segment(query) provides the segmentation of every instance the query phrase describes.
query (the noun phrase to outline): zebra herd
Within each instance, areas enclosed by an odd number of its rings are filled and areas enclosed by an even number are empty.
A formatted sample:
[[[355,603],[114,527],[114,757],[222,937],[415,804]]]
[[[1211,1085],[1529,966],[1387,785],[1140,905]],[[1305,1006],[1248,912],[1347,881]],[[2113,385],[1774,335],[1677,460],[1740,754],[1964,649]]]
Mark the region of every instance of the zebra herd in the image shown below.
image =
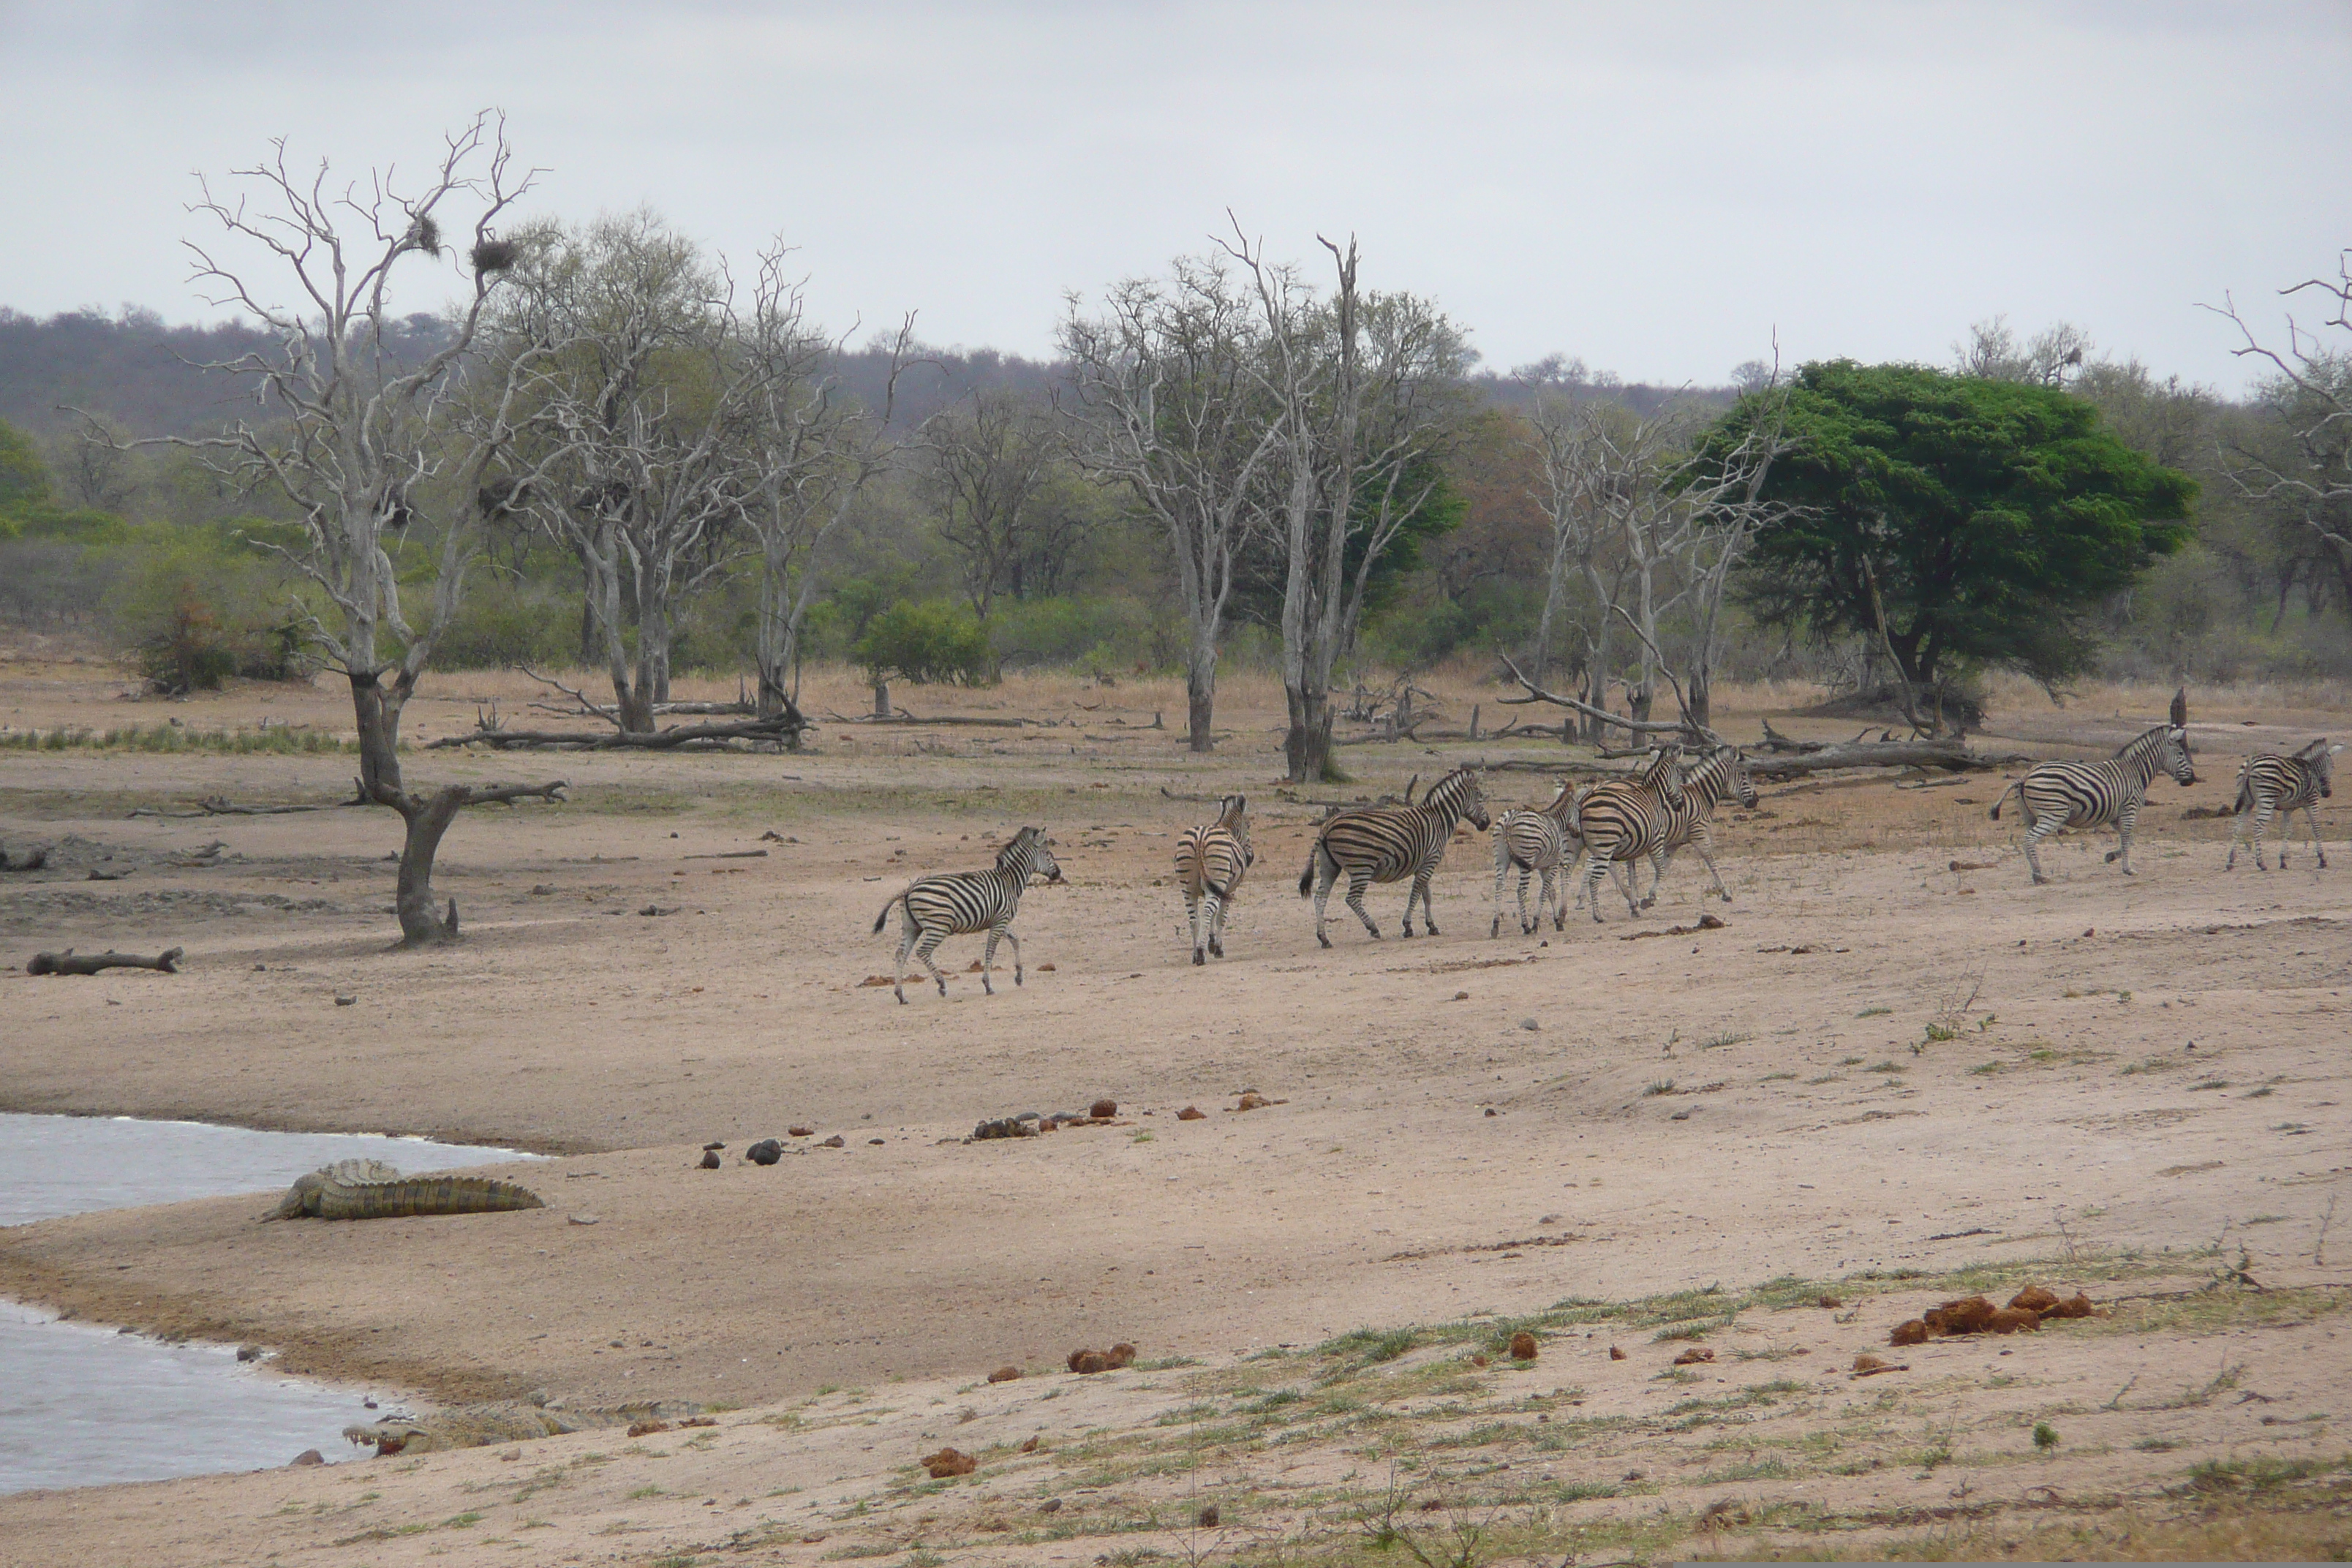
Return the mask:
[[[1494,830],[1495,909],[1489,937],[1500,936],[1508,874],[1517,868],[1519,931],[1533,934],[1549,909],[1556,931],[1565,931],[1567,884],[1579,882],[1576,903],[1601,922],[1598,887],[1605,875],[1618,886],[1633,918],[1654,905],[1666,868],[1685,845],[1698,853],[1717,896],[1732,900],[1714,859],[1710,818],[1725,799],[1753,810],[1759,798],[1744,755],[1723,744],[1684,765],[1679,747],[1660,747],[1633,776],[1577,788],[1564,780],[1549,804],[1489,817],[1475,771],[1458,767],[1433,784],[1415,803],[1342,809],[1319,826],[1297,886],[1314,903],[1318,942],[1330,948],[1325,912],[1331,889],[1345,877],[1347,904],[1376,941],[1382,933],[1363,903],[1371,884],[1410,880],[1402,933],[1410,939],[1417,902],[1429,935],[1437,935],[1429,886],[1461,821]],[[2198,782],[2178,705],[2172,721],[2136,736],[2105,763],[2041,763],[2003,791],[1989,813],[1995,821],[2013,792],[2028,824],[2023,848],[2035,885],[2046,882],[2036,850],[2042,840],[2065,828],[2115,827],[2120,846],[2105,858],[2129,876],[2132,834],[2147,788],[2160,772],[2185,786]],[[989,932],[980,968],[987,994],[998,940],[1012,943],[1015,986],[1024,981],[1019,942],[1009,928],[1031,879],[1064,879],[1040,827],[1026,826],[1002,848],[992,869],[921,878],[886,904],[872,927],[878,935],[896,909],[903,918],[892,988],[899,1003],[910,952],[946,995],[946,981],[932,956],[950,934]],[[1254,860],[1245,796],[1224,796],[1217,818],[1180,834],[1173,859],[1195,966],[1223,954],[1224,921]],[[2290,755],[2264,753],[2249,758],[2240,773],[2228,869],[2251,821],[2257,868],[2273,818],[2303,810],[2319,867],[2325,868],[2314,803],[2332,794],[2332,758],[2343,749],[2322,739]],[[1641,895],[1638,868],[1646,860],[1653,870],[1648,895]],[[1536,878],[1541,889],[1530,917],[1526,894]]]

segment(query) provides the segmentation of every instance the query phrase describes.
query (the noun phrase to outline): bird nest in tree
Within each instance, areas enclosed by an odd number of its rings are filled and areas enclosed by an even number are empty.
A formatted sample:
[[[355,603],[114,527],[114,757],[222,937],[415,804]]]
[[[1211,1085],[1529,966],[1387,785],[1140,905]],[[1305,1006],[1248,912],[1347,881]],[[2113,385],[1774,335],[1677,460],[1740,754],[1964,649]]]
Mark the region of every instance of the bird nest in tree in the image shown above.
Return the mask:
[[[512,268],[520,258],[520,247],[516,242],[503,239],[487,238],[476,243],[470,253],[471,265],[478,273],[498,273]]]

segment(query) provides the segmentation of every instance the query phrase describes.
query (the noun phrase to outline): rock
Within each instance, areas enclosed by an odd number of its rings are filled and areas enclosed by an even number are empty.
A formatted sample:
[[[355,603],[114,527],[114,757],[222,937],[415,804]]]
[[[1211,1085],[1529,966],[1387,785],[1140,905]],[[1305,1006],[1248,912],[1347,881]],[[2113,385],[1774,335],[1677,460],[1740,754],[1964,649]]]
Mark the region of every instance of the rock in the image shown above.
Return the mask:
[[[1018,1380],[1023,1374],[1018,1365],[1007,1364],[998,1368],[988,1374],[987,1381],[992,1384],[995,1384]]]
[[[1534,1335],[1528,1331],[1522,1331],[1515,1333],[1509,1342],[1508,1348],[1510,1355],[1516,1360],[1526,1362],[1538,1359],[1538,1343]]]
[[[1205,1119],[1206,1114],[1194,1106],[1188,1105],[1177,1113],[1177,1121],[1192,1121]]]
[[[669,1423],[656,1419],[650,1419],[634,1423],[628,1426],[626,1435],[633,1438],[667,1431],[670,1429]]]
[[[877,1146],[885,1144],[887,1141],[879,1136],[867,1139],[867,1143],[871,1146]]]
[[[333,1000],[336,1006],[342,1007],[354,1005],[357,999],[354,994],[336,994]]]
[[[699,1168],[706,1170],[719,1170],[722,1163],[717,1151],[709,1150],[703,1152],[698,1163]]]
[[[976,1125],[971,1135],[976,1140],[1034,1137],[1038,1130],[1018,1118],[999,1118],[982,1121]]]
[[[320,1451],[315,1448],[303,1450],[289,1462],[289,1468],[302,1468],[323,1465],[327,1462]]]
[[[1708,1347],[1694,1345],[1685,1350],[1674,1359],[1673,1364],[1678,1366],[1712,1363],[1715,1359],[1714,1352]]]
[[[1465,1002],[1470,999],[1470,994],[1466,991],[1457,991],[1453,999],[1457,1002]]]
[[[702,1147],[706,1151],[723,1151],[727,1146],[724,1142],[712,1142],[705,1143]]]
[[[746,1149],[745,1157],[751,1163],[763,1166],[773,1165],[781,1160],[782,1143],[772,1137],[753,1142]]]
[[[846,1148],[845,1138],[838,1133],[827,1139],[821,1141],[817,1146],[838,1149]]]
[[[920,1462],[932,1479],[944,1479],[971,1474],[977,1469],[977,1459],[950,1447],[924,1457]]]
[[[1899,1347],[1925,1343],[1929,1336],[1928,1326],[1923,1319],[1912,1319],[1898,1324],[1890,1333],[1889,1344]]]
[[[1531,1016],[1521,1019],[1519,1026],[1524,1030],[1530,1032],[1540,1032],[1541,1025],[1537,1018]]]
[[[1626,1353],[1617,1346],[1613,1344],[1609,1347],[1608,1352],[1609,1359],[1612,1361],[1622,1361],[1627,1359]]]
[[[240,1363],[248,1363],[257,1361],[262,1358],[266,1352],[260,1345],[248,1343],[240,1346],[236,1352],[236,1360]]]
[[[1037,1511],[1043,1514],[1050,1514],[1059,1511],[1064,1506],[1063,1500],[1056,1498],[1047,1500],[1040,1504]]]
[[[1240,1096],[1234,1108],[1235,1111],[1246,1111],[1264,1107],[1270,1103],[1265,1098],[1254,1092],[1245,1092]]]
[[[533,886],[530,890],[531,896],[551,896],[558,890],[553,884],[543,883]]]
[[[1834,1310],[1842,1308],[1844,1304],[1842,1299],[1832,1294],[1824,1294],[1818,1299],[1816,1305],[1823,1310]]]
[[[1118,1107],[1116,1101],[1107,1097],[1093,1101],[1089,1107],[1088,1113],[1093,1118],[1108,1120],[1115,1117],[1118,1113]]]
[[[2009,1308],[2032,1311],[2040,1314],[2048,1312],[2061,1300],[2053,1292],[2038,1286],[2029,1286],[2013,1296],[2008,1304]]]
[[[1220,1508],[1215,1504],[1212,1503],[1201,1508],[1196,1516],[1198,1527],[1205,1529],[1213,1529],[1219,1526],[1221,1519]]]
[[[600,1223],[600,1216],[591,1213],[576,1213],[568,1216],[568,1223],[574,1226],[593,1226]]]
[[[1036,1452],[1040,1447],[1041,1439],[1038,1436],[1034,1435],[1017,1447],[1017,1451],[1024,1454]]]
[[[814,1127],[803,1125],[794,1125],[788,1128],[788,1135],[794,1138],[803,1138],[813,1136],[814,1131]]]
[[[1049,962],[1039,964],[1036,968],[1036,973],[1056,973],[1056,967],[1054,963]]]
[[[1995,1310],[1986,1326],[1993,1333],[2005,1334],[2020,1331],[2038,1331],[2041,1315],[2032,1310],[2015,1308],[2000,1308]]]

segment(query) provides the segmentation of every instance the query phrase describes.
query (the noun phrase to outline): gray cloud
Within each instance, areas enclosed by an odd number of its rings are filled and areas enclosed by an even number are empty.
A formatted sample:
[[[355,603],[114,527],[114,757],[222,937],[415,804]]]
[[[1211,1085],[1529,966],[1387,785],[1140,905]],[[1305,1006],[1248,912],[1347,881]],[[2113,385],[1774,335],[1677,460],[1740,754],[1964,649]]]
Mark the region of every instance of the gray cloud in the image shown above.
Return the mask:
[[[2352,29],[2343,5],[1641,6],[543,5],[161,5],[0,7],[0,79],[16,123],[0,302],[34,311],[134,300],[177,318],[207,315],[184,280],[192,175],[253,161],[274,134],[355,174],[384,159],[415,164],[476,108],[502,106],[522,159],[549,169],[534,205],[572,217],[646,204],[735,256],[778,234],[800,247],[816,310],[836,325],[916,310],[934,340],[1045,353],[1062,299],[1200,247],[1230,207],[1278,254],[1313,262],[1316,232],[1360,234],[1370,280],[1436,295],[1501,365],[1562,350],[1633,377],[1714,382],[1779,333],[1785,357],[1943,358],[1969,321],[2002,310],[2026,331],[2063,317],[2161,370],[2234,388],[2245,379],[2221,324],[2194,308],[2233,289],[2242,304],[2323,267],[2352,238],[2326,158],[2352,131]]]

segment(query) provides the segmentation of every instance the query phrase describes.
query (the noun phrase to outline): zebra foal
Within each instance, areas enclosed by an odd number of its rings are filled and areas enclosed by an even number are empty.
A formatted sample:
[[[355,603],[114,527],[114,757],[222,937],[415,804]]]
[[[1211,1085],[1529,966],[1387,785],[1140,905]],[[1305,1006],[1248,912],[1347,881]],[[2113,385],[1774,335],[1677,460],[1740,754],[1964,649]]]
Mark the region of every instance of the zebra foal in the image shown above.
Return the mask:
[[[2343,748],[2321,738],[2291,755],[2266,753],[2251,756],[2242,769],[2233,812],[2237,814],[2224,870],[2233,868],[2240,840],[2251,812],[2255,864],[2259,869],[2268,870],[2263,860],[2263,841],[2274,814],[2284,815],[2278,864],[2284,870],[2294,811],[2304,811],[2318,868],[2326,868],[2326,862],[2315,818],[2315,800],[2332,795],[2332,758]]]
[[[1019,940],[1009,929],[1030,878],[1041,875],[1048,883],[1063,881],[1061,870],[1046,846],[1042,827],[1025,826],[998,853],[992,870],[938,875],[918,879],[883,907],[871,930],[879,934],[896,908],[903,912],[902,934],[894,968],[894,995],[904,1005],[903,980],[910,951],[918,957],[945,997],[946,981],[932,957],[948,935],[989,931],[982,963],[984,993],[993,995],[991,971],[999,938],[1011,942],[1016,987],[1024,982]]]
[[[1505,887],[1511,868],[1518,868],[1517,905],[1521,934],[1531,934],[1539,927],[1548,903],[1552,909],[1556,930],[1564,930],[1566,908],[1559,887],[1563,867],[1570,862],[1571,841],[1580,849],[1581,841],[1572,825],[1574,810],[1583,793],[1564,778],[1551,802],[1539,808],[1509,811],[1495,821],[1496,895],[1490,938],[1499,936]],[[1527,894],[1530,878],[1539,876],[1542,880],[1533,920],[1528,915]]]
[[[1461,767],[1432,784],[1419,805],[1341,810],[1320,828],[1297,887],[1300,897],[1314,896],[1318,942],[1326,949],[1332,945],[1325,929],[1328,893],[1343,870],[1350,884],[1345,900],[1376,941],[1381,934],[1362,903],[1368,886],[1412,878],[1402,932],[1411,939],[1413,902],[1421,902],[1429,935],[1439,935],[1430,900],[1429,880],[1443,858],[1457,821],[1465,817],[1482,831],[1490,825],[1475,773]]]
[[[2177,721],[2153,727],[2123,746],[2112,760],[2096,763],[2054,762],[2038,764],[2003,791],[1988,815],[1997,822],[2011,792],[2017,793],[2028,826],[2023,845],[2034,886],[2047,883],[2036,853],[2040,841],[2067,827],[2094,828],[2113,826],[2119,835],[2119,847],[2105,856],[2109,864],[2120,859],[2124,875],[2134,875],[2129,861],[2132,836],[2147,788],[2159,772],[2169,773],[2184,788],[2198,782],[2188,749],[2186,725]]]
[[[1204,964],[1202,916],[1205,910],[1206,953],[1224,957],[1222,935],[1227,911],[1255,858],[1249,843],[1245,796],[1235,795],[1223,797],[1217,821],[1187,828],[1179,837],[1174,851],[1174,871],[1185,902],[1194,966]]]

